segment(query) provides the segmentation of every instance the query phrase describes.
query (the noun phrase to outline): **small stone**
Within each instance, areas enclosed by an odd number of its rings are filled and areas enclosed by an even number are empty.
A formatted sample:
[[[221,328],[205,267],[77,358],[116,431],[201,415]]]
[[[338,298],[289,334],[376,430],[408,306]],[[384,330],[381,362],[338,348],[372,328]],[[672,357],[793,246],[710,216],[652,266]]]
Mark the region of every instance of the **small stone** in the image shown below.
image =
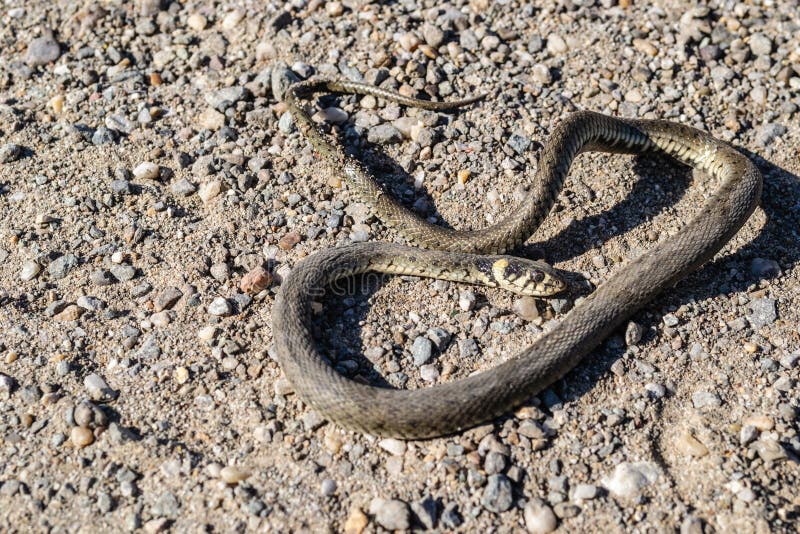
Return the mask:
[[[370,143],[379,144],[386,144],[397,143],[403,140],[403,134],[393,125],[385,123],[370,128],[368,132],[367,138]]]
[[[459,353],[460,357],[464,358],[477,355],[480,351],[477,342],[474,338],[468,338],[458,341]]]
[[[513,497],[511,481],[505,475],[499,474],[488,476],[488,481],[482,496],[481,503],[486,509],[495,513],[501,513],[510,509],[513,502]]]
[[[377,523],[384,528],[391,531],[398,530],[408,530],[411,525],[411,515],[408,506],[404,501],[394,499],[388,500],[376,498],[371,501],[369,510],[370,514],[374,515]]]
[[[198,188],[193,184],[186,178],[183,178],[174,183],[169,187],[174,195],[179,196],[187,197],[194,193]]]
[[[758,435],[758,430],[756,427],[749,425],[745,425],[741,428],[740,435],[740,444],[745,445],[750,443],[755,440]]]
[[[261,266],[257,266],[245,275],[241,280],[239,286],[244,293],[251,294],[255,294],[269,287],[273,279],[272,275],[265,269]]]
[[[209,305],[207,310],[209,314],[216,316],[220,316],[224,317],[232,315],[233,311],[232,307],[229,301],[223,297],[216,297]]]
[[[345,534],[361,534],[367,526],[369,521],[367,516],[358,508],[354,507],[351,511],[344,525]]]
[[[754,258],[751,262],[750,269],[751,273],[758,278],[771,278],[780,275],[781,271],[779,264],[775,260],[760,258]]]
[[[8,143],[0,146],[0,163],[10,163],[17,160],[22,156],[23,150],[21,146],[16,144]]]
[[[115,399],[118,395],[118,393],[110,387],[102,377],[95,373],[93,373],[84,377],[84,386],[87,390],[91,399],[98,401],[106,402]]]
[[[602,483],[610,492],[619,497],[632,499],[637,497],[643,489],[656,481],[659,476],[658,468],[654,465],[647,462],[632,463],[624,462],[617,465],[612,475],[604,478]]]
[[[26,261],[23,265],[20,271],[19,278],[23,281],[29,281],[36,277],[40,273],[42,268],[40,264],[34,261]]]
[[[198,190],[198,195],[205,205],[211,200],[220,194],[222,188],[222,184],[219,180],[214,180],[201,184]]]
[[[512,311],[522,319],[528,321],[533,321],[541,317],[540,316],[536,303],[536,298],[528,296],[524,296],[519,299],[515,300],[512,305]]]
[[[83,448],[93,443],[94,441],[94,435],[91,429],[77,426],[71,429],[70,434],[70,440],[76,448]]]
[[[192,29],[196,31],[201,31],[205,29],[207,25],[207,21],[206,17],[201,14],[197,13],[192,13],[187,19],[187,25]]]
[[[90,276],[90,280],[95,286],[102,287],[112,285],[116,281],[112,274],[105,270],[101,269],[92,272]]]
[[[74,304],[70,304],[61,311],[53,316],[54,320],[59,321],[65,322],[72,321],[76,321],[81,315],[83,311],[80,307]]]
[[[714,393],[700,390],[692,393],[692,401],[693,405],[696,409],[711,408],[715,408],[721,406],[721,399]]]
[[[476,296],[474,292],[470,290],[465,290],[460,293],[459,298],[459,306],[461,310],[465,311],[469,311],[473,309],[475,305],[476,300]]]
[[[60,57],[61,53],[60,45],[54,38],[51,32],[47,32],[47,34],[32,40],[28,46],[25,58],[26,63],[32,67],[46,65],[55,61]]]
[[[471,175],[471,172],[467,169],[462,169],[458,171],[457,175],[458,183],[462,185],[464,185],[469,179]]]
[[[573,491],[573,499],[577,501],[590,500],[595,499],[598,495],[598,490],[597,486],[590,484],[578,484]]]
[[[768,298],[759,298],[751,301],[748,305],[748,310],[747,319],[752,324],[753,328],[757,330],[774,322],[777,318],[776,300]]]
[[[751,34],[749,43],[751,51],[755,56],[766,56],[771,53],[773,45],[772,40],[767,36],[762,33]]]
[[[0,399],[8,400],[10,398],[11,394],[17,386],[16,380],[12,377],[4,373],[0,373]]]
[[[331,1],[326,4],[325,8],[328,15],[332,17],[337,17],[343,15],[344,9],[342,3],[338,1]]]
[[[66,254],[59,257],[49,263],[47,270],[51,277],[57,280],[66,277],[68,273],[78,265],[78,258],[71,254]]]
[[[419,336],[414,341],[412,345],[411,351],[413,358],[414,365],[419,367],[428,362],[432,355],[433,346],[431,341],[426,337]]]
[[[283,250],[289,250],[293,248],[296,244],[300,243],[301,237],[299,233],[292,231],[282,236],[277,245]]]
[[[557,526],[557,519],[551,507],[543,501],[539,499],[533,499],[525,506],[523,514],[525,525],[528,533],[533,534],[546,534],[555,530]]]
[[[553,80],[552,74],[549,68],[545,64],[539,63],[532,66],[531,69],[531,75],[535,81],[544,86],[548,86],[552,84]]]
[[[187,382],[189,378],[189,370],[182,366],[175,369],[173,373],[173,377],[175,381],[179,384],[183,384]]]
[[[117,280],[121,282],[125,282],[130,280],[134,278],[136,274],[136,269],[129,265],[115,265],[111,267],[111,273]]]
[[[140,180],[157,180],[160,176],[160,171],[159,166],[151,162],[143,162],[136,166],[133,170],[133,176]]]
[[[248,90],[242,86],[232,86],[208,93],[205,96],[205,101],[213,108],[223,113],[227,108],[234,106],[238,102],[243,100],[249,96]]]
[[[164,310],[171,309],[183,295],[182,291],[175,287],[167,287],[153,300],[154,309],[156,312],[160,312]]]
[[[386,438],[378,442],[378,446],[385,450],[393,455],[403,455],[406,450],[406,443],[398,439],[392,438]]]
[[[702,457],[708,454],[708,448],[698,440],[689,432],[683,432],[677,437],[675,444],[676,449],[682,454],[693,457],[698,458]]]
[[[547,40],[547,49],[550,54],[554,56],[559,56],[563,54],[568,51],[568,47],[566,42],[560,35],[556,34],[551,34]]]
[[[335,481],[331,479],[324,479],[320,485],[320,491],[323,496],[329,496],[334,495],[337,489],[337,485]]]
[[[97,297],[83,295],[77,299],[76,304],[83,309],[88,311],[95,312],[102,310],[106,307],[106,303]]]
[[[626,327],[625,336],[626,345],[630,346],[634,346],[638,344],[641,339],[643,335],[644,330],[642,326],[636,322],[630,321]]]
[[[245,480],[251,476],[251,474],[248,470],[235,466],[226,466],[220,470],[219,477],[227,484],[234,485]]]
[[[771,144],[777,138],[785,134],[787,130],[787,128],[781,124],[773,123],[765,123],[757,131],[755,138],[757,144],[763,147],[766,147]]]
[[[203,129],[214,131],[220,130],[225,124],[226,119],[224,114],[212,108],[207,108],[197,116],[196,122]]]
[[[786,460],[788,457],[786,452],[778,441],[770,439],[762,439],[753,443],[752,447],[764,461],[769,463]]]
[[[419,366],[420,376],[424,381],[429,382],[436,382],[440,377],[440,372],[435,364],[428,364]]]

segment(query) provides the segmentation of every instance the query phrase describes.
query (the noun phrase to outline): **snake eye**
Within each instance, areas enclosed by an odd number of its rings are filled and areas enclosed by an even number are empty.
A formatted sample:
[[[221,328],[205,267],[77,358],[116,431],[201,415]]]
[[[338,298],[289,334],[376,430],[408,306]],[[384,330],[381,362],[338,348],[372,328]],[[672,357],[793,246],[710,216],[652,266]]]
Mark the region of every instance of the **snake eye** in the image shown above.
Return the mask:
[[[537,283],[539,283],[543,281],[545,277],[544,275],[541,271],[537,271],[533,276],[533,280]]]

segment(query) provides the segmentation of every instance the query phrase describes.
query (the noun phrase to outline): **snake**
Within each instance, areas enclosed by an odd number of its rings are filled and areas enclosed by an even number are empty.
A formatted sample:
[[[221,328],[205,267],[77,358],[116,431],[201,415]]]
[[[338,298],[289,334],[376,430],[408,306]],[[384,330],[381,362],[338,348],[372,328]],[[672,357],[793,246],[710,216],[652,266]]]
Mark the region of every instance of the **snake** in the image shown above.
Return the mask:
[[[526,402],[571,371],[632,314],[715,256],[743,225],[759,204],[763,179],[755,164],[732,146],[699,129],[667,120],[622,118],[585,110],[574,112],[554,126],[540,153],[537,168],[525,198],[503,219],[483,229],[468,231],[451,229],[432,224],[394,200],[358,160],[327,137],[300,102],[318,92],[370,95],[403,105],[439,111],[453,109],[478,101],[483,95],[459,101],[431,101],[412,98],[362,82],[313,77],[290,86],[283,99],[299,130],[332,169],[342,174],[349,189],[388,226],[392,226],[415,246],[384,242],[362,242],[321,250],[299,261],[281,283],[272,307],[273,339],[277,361],[300,399],[327,419],[347,429],[373,435],[409,439],[426,439],[458,433],[499,417]],[[334,368],[335,361],[314,337],[314,306],[336,280],[369,272],[422,276],[501,287],[519,294],[550,295],[563,289],[563,283],[549,265],[506,255],[527,240],[546,217],[560,193],[574,158],[587,151],[642,155],[661,153],[695,169],[715,188],[691,218],[647,250],[616,269],[613,274],[527,347],[492,368],[463,378],[414,389],[379,387],[349,378]]]

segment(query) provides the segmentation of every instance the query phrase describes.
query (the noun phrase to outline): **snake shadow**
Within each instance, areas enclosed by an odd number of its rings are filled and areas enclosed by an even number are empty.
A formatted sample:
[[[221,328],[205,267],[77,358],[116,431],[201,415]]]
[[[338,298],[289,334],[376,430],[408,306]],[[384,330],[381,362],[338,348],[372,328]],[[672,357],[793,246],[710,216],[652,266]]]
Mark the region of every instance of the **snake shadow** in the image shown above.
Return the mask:
[[[632,319],[644,327],[646,334],[641,343],[645,343],[655,336],[664,314],[682,304],[720,296],[728,296],[750,290],[763,280],[781,276],[792,269],[800,260],[800,203],[795,199],[800,199],[800,177],[756,154],[741,147],[735,147],[755,162],[764,177],[764,185],[759,209],[763,211],[766,221],[755,238],[740,248],[717,256],[638,312]],[[626,349],[619,330],[585,357],[582,363],[549,388],[562,401],[574,401],[590,392],[607,374],[614,363],[625,355]],[[759,275],[751,269],[751,263],[756,257],[776,261],[782,273],[766,273]],[[572,235],[572,227],[564,230]],[[563,234],[552,239],[564,239]],[[752,331],[749,324],[744,332]]]

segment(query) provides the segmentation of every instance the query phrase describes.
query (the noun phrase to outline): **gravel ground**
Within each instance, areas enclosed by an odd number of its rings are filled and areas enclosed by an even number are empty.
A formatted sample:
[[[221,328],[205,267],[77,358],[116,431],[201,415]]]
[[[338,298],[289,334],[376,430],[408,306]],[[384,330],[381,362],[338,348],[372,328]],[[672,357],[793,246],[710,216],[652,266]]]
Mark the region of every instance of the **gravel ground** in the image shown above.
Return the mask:
[[[800,25],[795,1],[712,1],[707,8],[680,1],[566,0],[533,6],[516,0],[217,2],[122,1],[3,3],[0,12],[0,531],[326,531],[355,533],[410,529],[448,531],[793,532],[798,521],[800,256]],[[453,437],[421,442],[380,439],[341,430],[299,402],[271,355],[271,307],[282,277],[308,253],[354,241],[399,239],[348,193],[297,132],[279,99],[288,82],[317,73],[353,78],[427,98],[456,98],[488,90],[487,101],[450,115],[401,108],[366,97],[318,98],[318,119],[328,118],[338,139],[360,153],[398,198],[433,221],[459,228],[481,228],[513,209],[535,170],[542,139],[571,110],[589,109],[622,116],[671,119],[704,129],[751,154],[766,177],[762,206],[716,259],[638,314],[579,367],[512,415]],[[500,292],[407,277],[362,280],[346,294],[327,299],[318,318],[320,338],[342,374],[401,387],[423,387],[491,367],[525,346],[630,258],[680,227],[715,186],[708,178],[664,159],[588,154],[577,160],[554,211],[523,252],[570,272],[570,295],[549,301],[518,300]]]

